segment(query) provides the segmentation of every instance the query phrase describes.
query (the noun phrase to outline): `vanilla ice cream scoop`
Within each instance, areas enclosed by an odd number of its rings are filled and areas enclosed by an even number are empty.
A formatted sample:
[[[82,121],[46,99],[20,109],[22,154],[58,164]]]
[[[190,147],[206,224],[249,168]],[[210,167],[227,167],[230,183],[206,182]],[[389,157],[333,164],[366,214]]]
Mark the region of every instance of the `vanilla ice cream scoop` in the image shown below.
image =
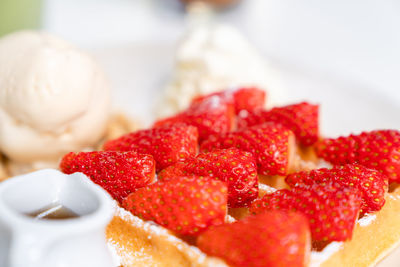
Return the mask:
[[[30,31],[23,31],[8,35],[0,39],[0,151],[13,161],[24,163],[56,160],[66,152],[89,147],[97,143],[104,133],[109,114],[110,98],[109,85],[101,69],[91,57],[64,41],[46,33]]]

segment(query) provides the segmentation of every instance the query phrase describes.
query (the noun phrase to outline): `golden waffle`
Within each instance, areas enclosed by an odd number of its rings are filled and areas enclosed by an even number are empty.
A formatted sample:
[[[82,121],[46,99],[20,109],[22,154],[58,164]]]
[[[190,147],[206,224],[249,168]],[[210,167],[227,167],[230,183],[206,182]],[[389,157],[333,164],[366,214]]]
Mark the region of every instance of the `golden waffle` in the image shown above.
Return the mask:
[[[222,260],[207,256],[194,246],[180,239],[166,229],[150,222],[145,222],[121,208],[118,208],[115,216],[108,226],[106,234],[110,246],[124,267],[143,266],[228,266]],[[310,266],[332,267],[343,266],[355,266],[360,267],[373,266],[391,252],[400,242],[400,188],[386,195],[386,203],[380,211],[364,217],[358,221],[354,230],[352,240],[344,242],[332,242],[320,252],[312,251]],[[271,193],[274,189],[265,185],[260,185],[260,194]],[[240,216],[244,214],[239,212]]]

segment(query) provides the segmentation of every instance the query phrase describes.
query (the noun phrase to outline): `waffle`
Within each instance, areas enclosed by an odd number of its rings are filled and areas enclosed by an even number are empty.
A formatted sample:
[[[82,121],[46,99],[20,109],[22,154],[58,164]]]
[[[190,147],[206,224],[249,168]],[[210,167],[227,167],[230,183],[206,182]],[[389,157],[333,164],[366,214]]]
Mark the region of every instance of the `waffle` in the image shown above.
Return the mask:
[[[207,256],[189,242],[183,240],[176,236],[170,231],[151,222],[146,222],[118,207],[115,216],[107,228],[106,232],[109,245],[123,267],[143,266],[228,266],[223,260]],[[341,266],[373,266],[391,252],[400,242],[400,199],[400,187],[386,195],[386,203],[380,211],[359,219],[354,230],[352,240],[344,242],[332,242],[321,251],[312,251],[310,266],[332,267]],[[260,183],[260,195],[271,193],[276,189]],[[229,213],[235,217],[242,217],[247,215],[245,209],[237,209]],[[231,222],[236,220],[228,214],[226,221]]]
[[[229,266],[221,259],[208,256],[197,248],[192,240],[181,238],[170,231],[152,222],[144,221],[118,206],[115,215],[107,228],[106,233],[109,246],[122,266],[126,267],[137,266]],[[309,266],[374,266],[394,249],[400,242],[400,230],[398,226],[400,222],[400,188],[392,188],[385,198],[387,202],[380,211],[365,216],[357,221],[351,241],[342,242],[332,242],[321,251],[312,251]],[[330,166],[325,162],[318,160],[312,149],[292,145],[296,148],[292,152],[289,172],[294,172]],[[272,193],[276,190],[288,187],[284,181],[284,176],[265,176],[259,175],[259,196]],[[249,212],[247,208],[230,208],[225,222],[230,223],[248,216]]]

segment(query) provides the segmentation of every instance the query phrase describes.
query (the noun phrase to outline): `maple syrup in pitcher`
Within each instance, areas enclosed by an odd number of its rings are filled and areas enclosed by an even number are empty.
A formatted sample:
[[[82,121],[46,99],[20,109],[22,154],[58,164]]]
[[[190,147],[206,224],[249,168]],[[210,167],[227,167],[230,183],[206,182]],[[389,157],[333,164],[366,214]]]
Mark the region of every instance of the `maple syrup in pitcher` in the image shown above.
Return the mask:
[[[42,220],[61,220],[68,219],[77,218],[80,216],[71,210],[65,207],[60,204],[54,204],[49,206],[48,206],[33,212],[29,213],[26,214],[26,215],[35,219]]]

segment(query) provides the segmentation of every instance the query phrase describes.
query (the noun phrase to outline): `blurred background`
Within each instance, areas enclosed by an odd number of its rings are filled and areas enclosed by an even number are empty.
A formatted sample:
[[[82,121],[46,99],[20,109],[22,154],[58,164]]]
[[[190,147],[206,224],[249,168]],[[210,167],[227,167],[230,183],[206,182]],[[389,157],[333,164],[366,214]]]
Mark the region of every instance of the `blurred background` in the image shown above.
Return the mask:
[[[400,127],[400,121],[396,118],[386,121],[382,118],[400,109],[400,0],[339,0],[333,1],[303,0],[244,0],[231,7],[217,12],[217,20],[234,25],[260,52],[263,57],[282,73],[291,88],[298,86],[306,97],[312,96],[318,90],[326,90],[325,98],[316,98],[316,101],[328,101],[330,97],[329,92],[341,88],[344,93],[343,98],[351,97],[352,101],[362,101],[364,110],[357,110],[359,116],[377,101],[374,111],[369,111],[372,116],[389,105],[393,108],[382,113],[375,119],[383,127]],[[95,54],[105,66],[111,77],[115,87],[160,87],[172,66],[174,50],[187,25],[184,6],[177,0],[0,0],[0,34],[20,28],[40,28],[55,34]],[[354,127],[355,116],[347,120],[342,117],[338,121],[357,130],[365,127],[365,123]],[[144,76],[152,71],[158,80],[141,79],[136,81],[135,77]],[[132,105],[132,101],[127,102],[125,97],[119,97],[122,106]],[[329,113],[340,112],[336,106],[331,106]],[[297,93],[293,90],[289,90],[289,97]],[[367,95],[367,99],[360,100],[360,95]],[[145,54],[151,55],[152,59],[143,58]],[[137,100],[136,105],[144,105]]]
[[[400,2],[396,0],[338,0],[334,1],[302,0],[244,0],[239,5],[219,14],[219,19],[236,25],[264,55],[279,63],[314,72],[319,75],[342,79],[374,89],[391,92],[400,102]],[[174,43],[182,33],[185,26],[184,19],[184,10],[177,0],[18,0],[0,0],[0,33],[4,33],[8,28],[12,30],[19,26],[17,20],[21,21],[21,26],[37,26],[36,18],[42,7],[41,27],[83,47],[102,47],[130,43],[151,43],[155,42]]]

